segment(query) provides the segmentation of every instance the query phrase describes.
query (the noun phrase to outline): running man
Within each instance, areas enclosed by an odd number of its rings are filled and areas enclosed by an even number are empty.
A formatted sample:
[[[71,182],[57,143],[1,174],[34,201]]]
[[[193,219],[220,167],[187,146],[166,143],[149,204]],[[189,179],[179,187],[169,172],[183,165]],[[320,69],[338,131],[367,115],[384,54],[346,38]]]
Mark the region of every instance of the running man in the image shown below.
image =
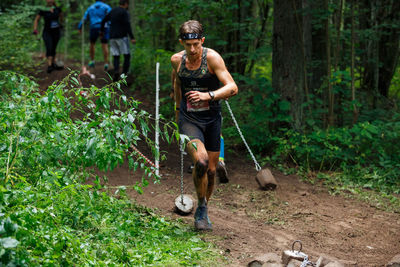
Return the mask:
[[[228,183],[229,181],[228,175],[225,163],[224,150],[224,138],[221,133],[220,138],[221,138],[220,143],[220,151],[219,160],[216,169],[216,173],[220,183]],[[176,72],[172,71],[171,76],[171,84],[174,85],[176,77],[175,73]],[[194,168],[194,164],[191,164],[188,169],[188,173],[192,173]],[[170,93],[170,97],[174,100],[174,86],[172,86],[172,89]],[[176,111],[176,102],[174,106],[175,108]]]
[[[104,26],[107,21],[111,21],[110,34],[110,47],[111,53],[113,57],[114,73],[114,81],[118,80],[120,76],[119,71],[120,57],[121,53],[124,57],[124,60],[122,73],[127,75],[130,67],[130,51],[128,35],[131,38],[130,42],[135,45],[136,41],[131,28],[129,14],[127,10],[129,6],[129,0],[119,0],[119,7],[113,8],[109,14],[105,17],[101,23],[101,32],[105,31],[105,26]]]
[[[60,70],[64,68],[58,65],[57,67],[55,58],[57,45],[59,41],[60,37],[60,29],[61,27],[60,20],[62,17],[62,13],[61,8],[57,7],[54,0],[46,0],[46,2],[48,9],[39,11],[34,20],[33,27],[33,34],[35,35],[39,34],[37,29],[40,18],[43,17],[44,19],[44,27],[42,35],[46,48],[46,55],[48,67],[47,68],[47,73],[50,73],[54,70]]]
[[[183,46],[184,50],[171,56],[171,63],[176,77],[174,87],[175,103],[177,107],[177,115],[180,133],[188,136],[191,140],[186,146],[194,164],[193,177],[198,199],[198,205],[194,217],[196,230],[212,230],[212,225],[208,216],[208,203],[213,191],[215,181],[216,167],[218,162],[220,146],[221,118],[221,105],[219,100],[228,98],[237,94],[238,88],[235,82],[226,67],[223,59],[216,51],[202,46],[205,40],[202,26],[198,21],[190,20],[182,24],[179,30],[180,36],[180,42]]]
[[[83,18],[78,25],[78,29],[81,34],[82,25],[85,21],[90,20],[90,33],[89,37],[90,41],[90,56],[91,60],[88,65],[90,67],[94,67],[95,63],[95,44],[100,35],[101,23],[107,14],[111,11],[111,7],[100,0],[98,0],[88,8],[84,14]],[[104,65],[104,70],[108,70],[108,54],[109,56],[108,47],[108,41],[109,37],[108,28],[108,24],[103,32],[104,34],[100,38],[103,54],[105,64]]]

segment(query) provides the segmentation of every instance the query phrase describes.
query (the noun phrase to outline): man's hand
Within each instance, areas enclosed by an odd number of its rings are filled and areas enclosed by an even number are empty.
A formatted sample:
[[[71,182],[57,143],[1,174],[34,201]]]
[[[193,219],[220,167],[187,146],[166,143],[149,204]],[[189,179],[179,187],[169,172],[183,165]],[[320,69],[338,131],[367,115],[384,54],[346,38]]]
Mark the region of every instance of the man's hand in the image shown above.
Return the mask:
[[[83,33],[82,32],[82,30],[80,29],[78,29],[79,34]]]
[[[99,34],[100,38],[103,38],[104,36],[104,32],[100,31]]]
[[[212,99],[208,93],[208,92],[190,91],[185,94],[185,95],[189,102],[194,103],[202,101],[207,101]]]
[[[136,44],[136,40],[135,39],[131,39],[131,43],[134,44]]]

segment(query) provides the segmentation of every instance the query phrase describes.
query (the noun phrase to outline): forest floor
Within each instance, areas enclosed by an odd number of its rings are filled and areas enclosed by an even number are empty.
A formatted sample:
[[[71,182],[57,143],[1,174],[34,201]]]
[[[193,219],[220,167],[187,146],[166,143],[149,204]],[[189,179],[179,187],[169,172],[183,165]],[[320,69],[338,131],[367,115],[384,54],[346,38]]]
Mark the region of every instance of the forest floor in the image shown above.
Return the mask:
[[[384,266],[396,255],[400,254],[400,214],[381,210],[355,198],[330,194],[328,189],[320,184],[309,184],[296,175],[286,175],[276,170],[271,170],[279,184],[275,191],[261,191],[255,180],[256,173],[253,162],[247,157],[246,151],[231,152],[225,151],[230,182],[226,184],[217,184],[213,195],[209,203],[209,215],[213,225],[213,231],[201,234],[202,239],[215,243],[217,248],[227,261],[227,266],[246,266],[253,257],[267,253],[274,253],[281,255],[284,250],[289,250],[294,240],[301,240],[303,247],[302,251],[310,256],[311,261],[315,262],[321,254],[338,259],[347,266]],[[161,149],[168,152],[166,161],[162,163],[161,173],[162,177],[161,182],[157,184],[152,183],[143,190],[143,194],[139,194],[131,188],[137,181],[141,182],[142,172],[132,173],[126,164],[107,173],[109,186],[127,186],[127,194],[138,203],[152,209],[158,214],[175,219],[179,218],[185,223],[193,225],[193,214],[186,216],[179,216],[174,211],[174,200],[180,193],[180,155],[176,145],[161,144]],[[44,64],[34,75],[43,90],[56,80],[60,80],[69,73],[67,69],[46,74]],[[142,102],[142,108],[154,114],[153,93],[143,93],[139,90],[132,89],[127,94]],[[186,172],[190,164],[187,156],[184,163],[184,193],[191,194],[196,200],[191,174]],[[100,78],[107,77],[99,64],[92,72],[96,73],[95,86],[103,86],[106,82]],[[66,66],[72,69],[79,69],[79,64],[67,61]]]

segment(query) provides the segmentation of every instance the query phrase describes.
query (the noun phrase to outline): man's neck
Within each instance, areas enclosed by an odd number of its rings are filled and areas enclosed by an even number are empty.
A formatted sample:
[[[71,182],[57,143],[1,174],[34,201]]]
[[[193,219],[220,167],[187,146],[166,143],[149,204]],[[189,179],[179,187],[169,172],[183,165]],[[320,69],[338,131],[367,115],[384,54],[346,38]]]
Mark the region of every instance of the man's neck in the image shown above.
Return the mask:
[[[194,56],[192,56],[189,54],[187,54],[187,59],[188,57],[189,62],[194,63],[198,62],[200,59],[201,61],[201,59],[203,52],[203,47],[201,47],[201,50],[199,54]]]

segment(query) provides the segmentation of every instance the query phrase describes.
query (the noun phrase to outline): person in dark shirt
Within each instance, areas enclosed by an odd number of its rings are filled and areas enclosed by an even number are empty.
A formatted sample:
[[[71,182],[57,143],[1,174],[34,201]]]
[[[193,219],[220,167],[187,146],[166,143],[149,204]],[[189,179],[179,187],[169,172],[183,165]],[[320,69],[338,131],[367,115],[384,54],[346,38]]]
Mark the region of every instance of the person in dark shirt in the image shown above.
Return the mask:
[[[46,49],[46,54],[48,66],[47,71],[49,73],[56,69],[57,70],[64,68],[56,65],[55,61],[56,49],[58,42],[60,38],[60,30],[61,26],[60,22],[60,18],[62,18],[62,12],[60,8],[56,6],[54,0],[46,0],[48,9],[39,11],[35,18],[33,28],[33,34],[37,35],[38,33],[37,26],[38,28],[38,23],[41,17],[45,18],[44,19],[44,27],[42,36],[45,43]]]
[[[110,51],[113,57],[114,73],[114,80],[118,80],[120,76],[119,71],[120,55],[123,54],[124,56],[124,60],[122,73],[127,74],[129,70],[130,64],[130,59],[129,36],[132,44],[136,43],[130,24],[129,14],[127,10],[129,6],[128,0],[119,0],[119,6],[112,9],[102,21],[101,26],[101,32],[104,33],[105,23],[110,20],[110,38],[109,42],[110,46]]]

